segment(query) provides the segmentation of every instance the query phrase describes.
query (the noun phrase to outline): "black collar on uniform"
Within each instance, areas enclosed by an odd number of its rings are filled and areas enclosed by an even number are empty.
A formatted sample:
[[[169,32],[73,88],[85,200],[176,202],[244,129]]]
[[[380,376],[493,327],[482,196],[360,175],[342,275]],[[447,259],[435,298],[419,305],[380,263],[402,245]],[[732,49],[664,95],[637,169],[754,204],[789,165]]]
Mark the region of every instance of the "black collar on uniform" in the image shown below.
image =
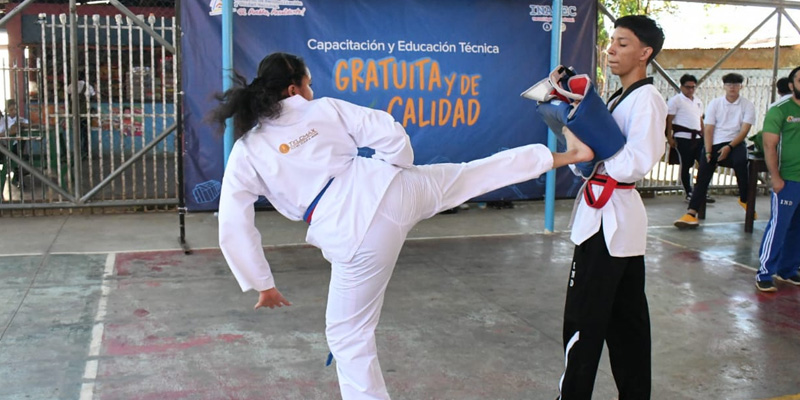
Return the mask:
[[[622,88],[618,89],[609,99],[607,104],[610,104],[617,96],[621,96],[613,105],[608,112],[612,113],[619,103],[620,103],[633,91],[640,87],[645,85],[654,83],[654,77],[648,77],[643,79],[636,82],[626,89],[624,93]]]

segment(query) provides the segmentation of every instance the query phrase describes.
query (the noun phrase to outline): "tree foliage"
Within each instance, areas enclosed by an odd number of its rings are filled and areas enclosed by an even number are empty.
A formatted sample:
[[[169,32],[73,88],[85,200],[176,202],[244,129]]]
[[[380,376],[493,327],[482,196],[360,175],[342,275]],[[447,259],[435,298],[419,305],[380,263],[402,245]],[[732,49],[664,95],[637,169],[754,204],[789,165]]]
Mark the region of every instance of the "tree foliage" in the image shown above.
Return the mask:
[[[673,13],[677,11],[677,6],[670,1],[648,0],[598,0],[615,18],[630,15],[647,15],[657,20],[657,15],[665,13]],[[605,51],[609,43],[609,32],[613,26],[612,20],[600,10],[598,14],[597,37],[597,52],[598,56],[597,77],[598,86],[602,85],[605,80],[604,72],[605,68]]]

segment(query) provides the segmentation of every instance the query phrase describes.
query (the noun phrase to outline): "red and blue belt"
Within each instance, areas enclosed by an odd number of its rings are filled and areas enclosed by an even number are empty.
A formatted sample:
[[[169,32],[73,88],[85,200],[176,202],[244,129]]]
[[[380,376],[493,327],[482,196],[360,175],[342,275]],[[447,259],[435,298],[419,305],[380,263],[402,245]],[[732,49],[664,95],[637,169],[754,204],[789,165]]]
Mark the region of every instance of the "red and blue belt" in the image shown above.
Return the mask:
[[[310,224],[312,219],[313,213],[319,201],[325,192],[332,182],[334,178],[331,178],[324,187],[314,199],[308,207],[305,213],[304,212],[303,220],[309,224]]]

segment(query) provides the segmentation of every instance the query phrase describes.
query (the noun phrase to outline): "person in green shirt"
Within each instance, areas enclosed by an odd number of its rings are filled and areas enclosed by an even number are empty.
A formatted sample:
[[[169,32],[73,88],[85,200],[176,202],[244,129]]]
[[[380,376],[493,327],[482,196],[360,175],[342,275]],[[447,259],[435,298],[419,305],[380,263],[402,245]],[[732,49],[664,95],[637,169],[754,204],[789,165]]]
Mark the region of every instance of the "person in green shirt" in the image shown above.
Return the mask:
[[[766,164],[771,176],[772,185],[771,206],[771,217],[766,227],[759,254],[760,265],[755,284],[758,290],[765,292],[773,292],[777,290],[773,282],[772,276],[791,284],[800,286],[800,275],[798,271],[800,262],[800,237],[800,67],[796,67],[789,75],[789,85],[792,96],[777,103],[769,109],[764,120],[763,133],[763,144]]]

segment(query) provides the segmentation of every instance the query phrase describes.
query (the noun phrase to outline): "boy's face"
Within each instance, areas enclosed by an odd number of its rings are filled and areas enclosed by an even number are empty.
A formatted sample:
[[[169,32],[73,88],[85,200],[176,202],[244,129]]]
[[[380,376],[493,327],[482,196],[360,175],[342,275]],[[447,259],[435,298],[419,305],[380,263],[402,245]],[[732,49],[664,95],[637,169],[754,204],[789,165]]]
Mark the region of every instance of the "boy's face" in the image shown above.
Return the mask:
[[[680,89],[683,94],[684,95],[689,98],[693,98],[697,84],[696,82],[692,81],[686,81],[685,83],[681,85]]]
[[[646,64],[648,58],[652,52],[652,48],[644,45],[632,31],[623,27],[617,27],[612,34],[610,43],[607,50],[609,66],[613,74],[620,76],[628,74],[641,63]]]
[[[727,97],[738,97],[741,89],[742,87],[742,83],[732,83],[728,82],[730,83],[724,83],[724,89]]]

